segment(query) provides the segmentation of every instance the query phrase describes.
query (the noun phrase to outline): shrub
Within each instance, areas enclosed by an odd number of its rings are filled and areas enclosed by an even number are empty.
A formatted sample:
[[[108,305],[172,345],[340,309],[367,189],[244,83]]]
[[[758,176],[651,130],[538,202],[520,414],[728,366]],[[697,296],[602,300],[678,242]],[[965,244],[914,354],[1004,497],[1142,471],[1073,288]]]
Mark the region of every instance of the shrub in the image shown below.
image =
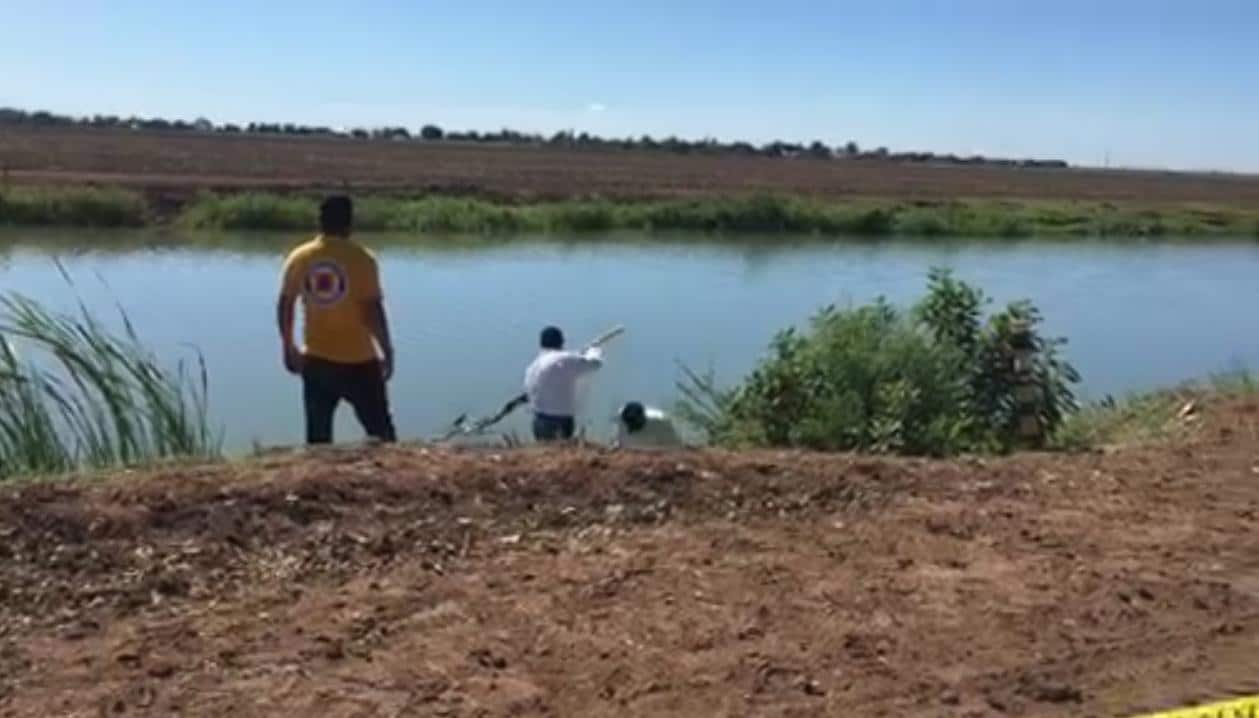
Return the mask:
[[[946,217],[938,210],[911,210],[900,214],[895,221],[895,233],[913,236],[930,237],[943,236],[953,233]]]
[[[680,414],[717,444],[731,446],[796,447],[829,451],[849,450],[918,455],[944,455],[970,451],[1000,451],[1016,444],[1016,379],[1011,360],[1011,347],[1018,322],[1028,324],[1036,359],[1031,372],[1043,396],[1039,417],[1048,434],[1076,407],[1071,385],[1079,380],[1075,370],[1058,356],[1062,340],[1043,338],[1036,329],[1041,316],[1030,302],[1015,303],[984,321],[981,312],[986,300],[980,291],[942,271],[932,271],[928,296],[910,312],[900,311],[882,300],[846,311],[827,306],[811,319],[807,334],[788,328],[773,339],[769,355],[737,388],[720,390],[710,378],[684,369]]]
[[[192,229],[237,230],[305,230],[314,231],[317,226],[318,206],[315,200],[308,197],[250,193],[221,196],[207,193],[199,196],[184,210],[179,219],[181,226]]]
[[[1043,320],[1037,307],[1029,301],[1016,301],[983,322],[982,309],[988,302],[982,291],[956,279],[948,271],[933,269],[929,274],[929,291],[916,309],[919,319],[938,343],[958,348],[965,358],[971,415],[981,424],[983,432],[1003,448],[1009,447],[1015,430],[1018,380],[1011,359],[1018,329],[1026,327],[1034,360],[1030,373],[1040,396],[1038,417],[1046,434],[1053,432],[1078,405],[1072,386],[1080,380],[1078,372],[1060,356],[1066,339],[1044,337],[1037,329]]]
[[[147,206],[143,197],[137,193],[117,188],[72,187],[68,188],[32,188],[9,188],[0,192],[0,224],[29,225],[53,225],[108,228],[141,226],[146,222]]]

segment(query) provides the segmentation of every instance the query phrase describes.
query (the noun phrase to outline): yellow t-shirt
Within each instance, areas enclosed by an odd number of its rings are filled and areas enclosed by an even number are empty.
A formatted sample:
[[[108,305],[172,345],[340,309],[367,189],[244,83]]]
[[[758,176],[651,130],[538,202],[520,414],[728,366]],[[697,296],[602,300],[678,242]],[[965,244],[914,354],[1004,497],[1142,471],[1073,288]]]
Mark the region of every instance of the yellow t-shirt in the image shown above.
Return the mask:
[[[317,237],[293,250],[286,259],[283,270],[282,293],[289,297],[300,296],[303,302],[305,353],[329,361],[344,363],[360,363],[378,359],[377,352],[367,319],[367,308],[369,303],[382,297],[376,258],[367,250],[349,239]]]

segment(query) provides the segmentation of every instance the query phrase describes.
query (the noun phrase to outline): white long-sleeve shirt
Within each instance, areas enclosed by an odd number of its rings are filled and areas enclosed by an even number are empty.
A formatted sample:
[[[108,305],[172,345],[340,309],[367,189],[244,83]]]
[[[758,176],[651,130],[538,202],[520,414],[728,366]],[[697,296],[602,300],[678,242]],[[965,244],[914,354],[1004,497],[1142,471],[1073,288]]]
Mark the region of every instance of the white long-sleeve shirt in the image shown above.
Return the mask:
[[[576,412],[576,399],[578,378],[600,368],[603,362],[601,350],[593,348],[581,353],[558,350],[543,350],[528,367],[525,374],[524,390],[533,412],[556,417],[574,417]]]

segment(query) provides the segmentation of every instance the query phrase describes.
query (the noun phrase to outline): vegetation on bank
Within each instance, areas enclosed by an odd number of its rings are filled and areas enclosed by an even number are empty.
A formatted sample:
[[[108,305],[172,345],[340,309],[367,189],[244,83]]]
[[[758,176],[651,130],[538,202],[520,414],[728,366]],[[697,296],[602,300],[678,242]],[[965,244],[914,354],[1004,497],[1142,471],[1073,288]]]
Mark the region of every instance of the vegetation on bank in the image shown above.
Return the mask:
[[[1011,358],[1016,322],[1027,326],[1034,357],[1030,373],[1041,399],[1035,414],[1045,434],[1052,434],[1077,407],[1072,387],[1080,376],[1058,353],[1065,340],[1042,337],[1037,328],[1042,318],[1033,304],[1019,301],[984,319],[983,307],[988,303],[982,292],[940,270],[932,271],[926,297],[906,312],[882,300],[850,309],[824,308],[810,320],[808,332],[786,329],[772,340],[768,357],[737,387],[721,390],[710,379],[688,370],[682,384],[681,414],[714,444],[731,447],[786,447],[819,450],[942,456],[968,452],[1001,452],[1019,446],[1018,376]]]
[[[963,453],[1002,453],[1024,446],[1018,427],[1018,379],[1011,360],[1012,328],[1018,320],[1029,323],[1035,358],[1031,372],[1039,401],[1036,415],[1042,431],[1039,446],[1062,452],[1164,441],[1192,431],[1204,403],[1215,399],[1259,395],[1259,378],[1243,368],[1174,387],[1078,405],[1073,389],[1080,376],[1059,354],[1065,339],[1043,337],[1036,329],[1042,318],[1033,303],[1016,302],[984,319],[981,308],[987,303],[981,291],[941,271],[932,271],[926,297],[906,312],[881,301],[845,310],[826,307],[813,317],[806,332],[788,329],[773,338],[768,356],[738,385],[726,388],[684,366],[678,414],[710,444],[733,448],[779,447],[886,454],[945,456]]]
[[[1259,210],[1227,207],[1172,206],[1155,208],[1090,202],[964,200],[945,202],[874,201],[870,200],[831,201],[814,198],[763,196],[677,200],[625,201],[585,199],[519,204],[450,196],[410,198],[366,195],[356,201],[356,225],[360,231],[373,232],[491,235],[552,232],[585,233],[619,230],[719,233],[781,233],[837,237],[955,237],[1007,239],[1033,237],[1259,236]],[[139,227],[162,220],[141,194],[118,188],[74,187],[19,187],[0,190],[0,225],[100,227]],[[309,231],[316,225],[317,197],[296,194],[242,193],[216,195],[205,192],[186,204],[172,222],[187,230],[235,230]]]
[[[58,473],[86,467],[98,468],[140,464],[170,457],[209,457],[218,455],[222,438],[211,428],[207,410],[208,380],[204,362],[177,365],[173,371],[164,369],[141,343],[124,313],[122,333],[111,332],[83,306],[76,315],[58,314],[19,294],[0,296],[0,478]]]
[[[146,201],[140,194],[119,188],[85,187],[22,187],[0,188],[0,225],[93,227],[97,228],[140,227],[147,223],[149,214]]]
[[[875,237],[889,236],[999,238],[1070,237],[1259,236],[1259,210],[1215,207],[1174,207],[1150,208],[1102,203],[974,200],[949,202],[831,201],[812,198],[763,196],[679,200],[623,201],[595,199],[519,204],[455,197],[394,198],[368,195],[357,202],[357,227],[363,231],[482,234],[549,232],[589,233],[614,230],[687,231],[710,233],[786,233],[828,236]],[[186,206],[175,222],[183,228],[202,230],[247,230],[258,229],[306,231],[315,225],[317,199],[298,195],[250,194],[220,195],[203,194]]]
[[[1191,381],[1176,387],[1138,393],[1119,399],[1109,397],[1083,407],[1066,420],[1052,438],[1051,446],[1056,449],[1070,451],[1113,446],[1131,446],[1166,440],[1193,430],[1204,400],[1259,395],[1259,378],[1247,369],[1238,369],[1211,376],[1204,380]]]

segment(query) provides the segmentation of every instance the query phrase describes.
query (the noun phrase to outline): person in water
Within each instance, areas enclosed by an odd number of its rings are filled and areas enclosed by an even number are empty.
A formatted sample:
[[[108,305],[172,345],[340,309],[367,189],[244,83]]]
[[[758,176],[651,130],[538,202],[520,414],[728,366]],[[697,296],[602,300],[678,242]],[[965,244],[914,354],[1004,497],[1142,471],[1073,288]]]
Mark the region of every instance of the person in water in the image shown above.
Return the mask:
[[[574,435],[578,379],[602,367],[603,361],[600,348],[592,347],[580,353],[564,350],[565,339],[561,329],[551,326],[541,331],[540,338],[540,352],[525,372],[524,395],[533,414],[532,430],[535,440],[542,442],[571,439]]]
[[[341,400],[349,402],[365,432],[372,438],[390,443],[397,439],[387,397],[386,384],[393,374],[395,355],[385,311],[377,261],[367,249],[351,239],[354,205],[348,196],[330,196],[320,206],[320,235],[293,250],[284,262],[276,318],[281,336],[284,368],[302,379],[307,444],[323,444],[332,442],[334,413]],[[299,348],[294,339],[295,305],[298,299],[302,301],[304,344]]]
[[[631,401],[624,405],[618,414],[618,436],[616,444],[619,448],[642,449],[659,449],[682,448],[683,444],[669,415],[658,408],[644,406],[641,402]]]

